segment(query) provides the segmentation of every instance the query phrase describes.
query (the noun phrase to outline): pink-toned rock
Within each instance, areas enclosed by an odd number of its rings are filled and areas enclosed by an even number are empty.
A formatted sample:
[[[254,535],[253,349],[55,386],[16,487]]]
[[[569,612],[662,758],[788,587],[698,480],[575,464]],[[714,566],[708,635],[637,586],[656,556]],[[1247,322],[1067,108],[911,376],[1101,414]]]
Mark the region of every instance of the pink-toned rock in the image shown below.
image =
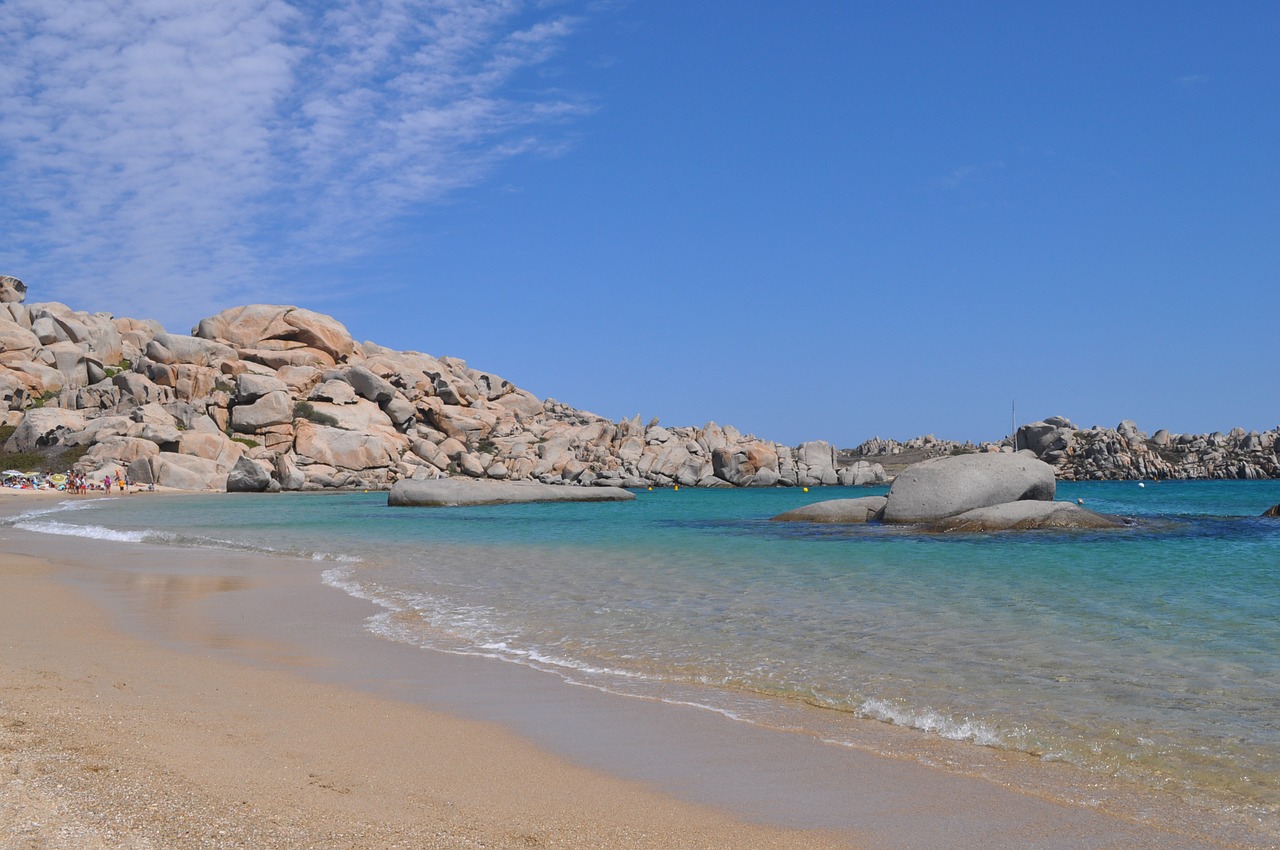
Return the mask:
[[[160,453],[160,448],[156,443],[146,439],[129,437],[108,437],[93,444],[79,465],[83,468],[96,469],[113,464],[125,467],[140,459],[155,456]]]
[[[322,381],[323,372],[319,368],[307,365],[288,365],[278,368],[277,377],[284,382],[295,395],[304,397]]]
[[[261,364],[275,370],[291,367],[308,367],[322,369],[334,366],[337,361],[325,351],[306,347],[299,347],[285,350],[240,349],[239,354],[244,359]]]
[[[212,461],[225,468],[233,466],[244,453],[246,447],[219,433],[211,433],[188,430],[180,433],[178,441],[178,453],[198,457]]]
[[[308,310],[292,306],[256,304],[232,308],[201,321],[193,331],[197,337],[223,341],[238,348],[281,351],[295,348],[299,345],[326,353],[333,363],[345,361],[355,353],[356,345],[346,328],[334,318]]]
[[[230,410],[231,429],[243,433],[252,433],[265,427],[293,422],[293,402],[286,391],[274,391],[267,393],[250,404],[238,404]]]
[[[181,363],[204,366],[215,366],[222,361],[237,359],[237,353],[228,346],[209,340],[163,333],[157,335],[146,345],[146,357],[160,364],[172,365]]]
[[[21,327],[17,322],[0,320],[0,363],[8,365],[24,362],[28,362],[33,359],[35,351],[42,347],[39,339],[31,330]]]
[[[438,411],[433,411],[429,419],[429,424],[451,437],[467,444],[473,444],[489,435],[499,419],[493,412],[481,409],[456,407],[446,405]]]
[[[313,462],[350,470],[362,470],[391,466],[399,460],[399,444],[383,435],[353,432],[319,425],[303,420],[299,420],[294,441],[295,453]],[[407,448],[407,438],[404,439]]]

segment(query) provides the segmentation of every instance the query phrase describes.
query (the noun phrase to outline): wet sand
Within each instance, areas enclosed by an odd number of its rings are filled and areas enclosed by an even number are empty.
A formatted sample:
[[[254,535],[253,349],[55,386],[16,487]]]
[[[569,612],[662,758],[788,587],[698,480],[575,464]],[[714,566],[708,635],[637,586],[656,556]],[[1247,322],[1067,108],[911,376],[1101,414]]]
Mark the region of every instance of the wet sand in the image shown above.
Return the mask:
[[[373,607],[319,583],[323,565],[286,559],[46,536],[0,527],[0,775],[0,847],[352,847],[549,847],[1176,848],[1233,846],[1042,799],[1024,791],[820,742],[812,737],[752,727],[693,708],[629,699],[566,685],[556,677],[506,663],[430,652],[378,639],[362,628]],[[25,510],[25,499],[0,503],[0,511]]]

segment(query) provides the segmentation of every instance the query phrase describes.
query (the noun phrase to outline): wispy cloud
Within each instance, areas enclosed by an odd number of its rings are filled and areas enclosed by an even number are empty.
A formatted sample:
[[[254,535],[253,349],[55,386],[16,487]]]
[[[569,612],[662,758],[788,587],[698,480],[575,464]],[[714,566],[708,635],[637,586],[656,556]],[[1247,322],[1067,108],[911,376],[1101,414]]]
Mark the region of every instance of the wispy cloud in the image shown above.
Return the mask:
[[[517,0],[354,0],[338,5],[268,0],[226,0],[202,5],[185,0],[87,0],[59,5],[37,0],[6,0],[0,6],[0,46],[7,58],[0,73],[0,272],[19,275],[36,285],[33,296],[163,319],[193,316],[274,290],[281,267],[320,250],[336,256],[353,254],[379,226],[419,204],[435,202],[491,173],[496,162],[556,144],[546,131],[585,110],[580,100],[553,90],[536,76],[580,23],[575,17]]]
[[[973,184],[985,174],[1004,168],[1004,162],[1000,160],[977,164],[966,164],[953,169],[951,173],[935,181],[935,185],[940,189],[951,190],[956,190]]]

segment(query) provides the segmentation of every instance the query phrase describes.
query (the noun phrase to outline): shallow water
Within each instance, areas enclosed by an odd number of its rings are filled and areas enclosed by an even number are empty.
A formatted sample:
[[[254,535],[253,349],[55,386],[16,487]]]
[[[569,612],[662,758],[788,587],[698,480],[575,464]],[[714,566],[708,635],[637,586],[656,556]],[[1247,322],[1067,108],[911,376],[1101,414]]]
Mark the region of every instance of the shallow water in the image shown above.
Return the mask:
[[[1256,517],[1280,499],[1280,482],[1062,483],[1058,496],[1140,520],[1122,531],[925,536],[903,528],[769,523],[768,517],[809,502],[885,491],[872,489],[644,491],[634,503],[527,505],[448,509],[388,509],[384,494],[135,498],[81,501],[11,521],[29,530],[204,547],[229,547],[317,558],[326,581],[385,608],[369,625],[387,637],[433,648],[495,656],[557,672],[572,681],[626,694],[694,703],[746,720],[812,730],[837,742],[845,732],[809,706],[919,729],[927,734],[1069,762],[1091,772],[1167,792],[1211,810],[1274,822],[1280,813],[1280,521]]]

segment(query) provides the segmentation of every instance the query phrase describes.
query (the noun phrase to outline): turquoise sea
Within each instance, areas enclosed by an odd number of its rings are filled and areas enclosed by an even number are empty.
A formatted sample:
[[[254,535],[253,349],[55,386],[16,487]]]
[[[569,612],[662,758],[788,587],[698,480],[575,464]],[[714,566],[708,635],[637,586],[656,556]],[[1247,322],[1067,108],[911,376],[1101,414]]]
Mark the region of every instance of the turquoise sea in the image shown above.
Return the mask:
[[[318,579],[382,606],[367,626],[385,637],[434,649],[504,658],[612,692],[699,705],[743,721],[806,729],[836,743],[866,746],[865,729],[909,727],[917,734],[891,736],[873,746],[891,750],[910,740],[964,742],[977,754],[993,748],[1071,764],[1082,774],[1133,786],[1277,834],[1280,817],[1280,521],[1257,516],[1280,501],[1280,482],[1060,483],[1058,497],[1137,519],[1132,528],[1112,532],[926,536],[904,528],[770,523],[768,517],[812,501],[886,492],[884,488],[641,491],[633,503],[531,505],[441,509],[388,508],[385,493],[253,495],[77,500],[8,521],[27,530],[168,545],[242,549],[315,559]]]

